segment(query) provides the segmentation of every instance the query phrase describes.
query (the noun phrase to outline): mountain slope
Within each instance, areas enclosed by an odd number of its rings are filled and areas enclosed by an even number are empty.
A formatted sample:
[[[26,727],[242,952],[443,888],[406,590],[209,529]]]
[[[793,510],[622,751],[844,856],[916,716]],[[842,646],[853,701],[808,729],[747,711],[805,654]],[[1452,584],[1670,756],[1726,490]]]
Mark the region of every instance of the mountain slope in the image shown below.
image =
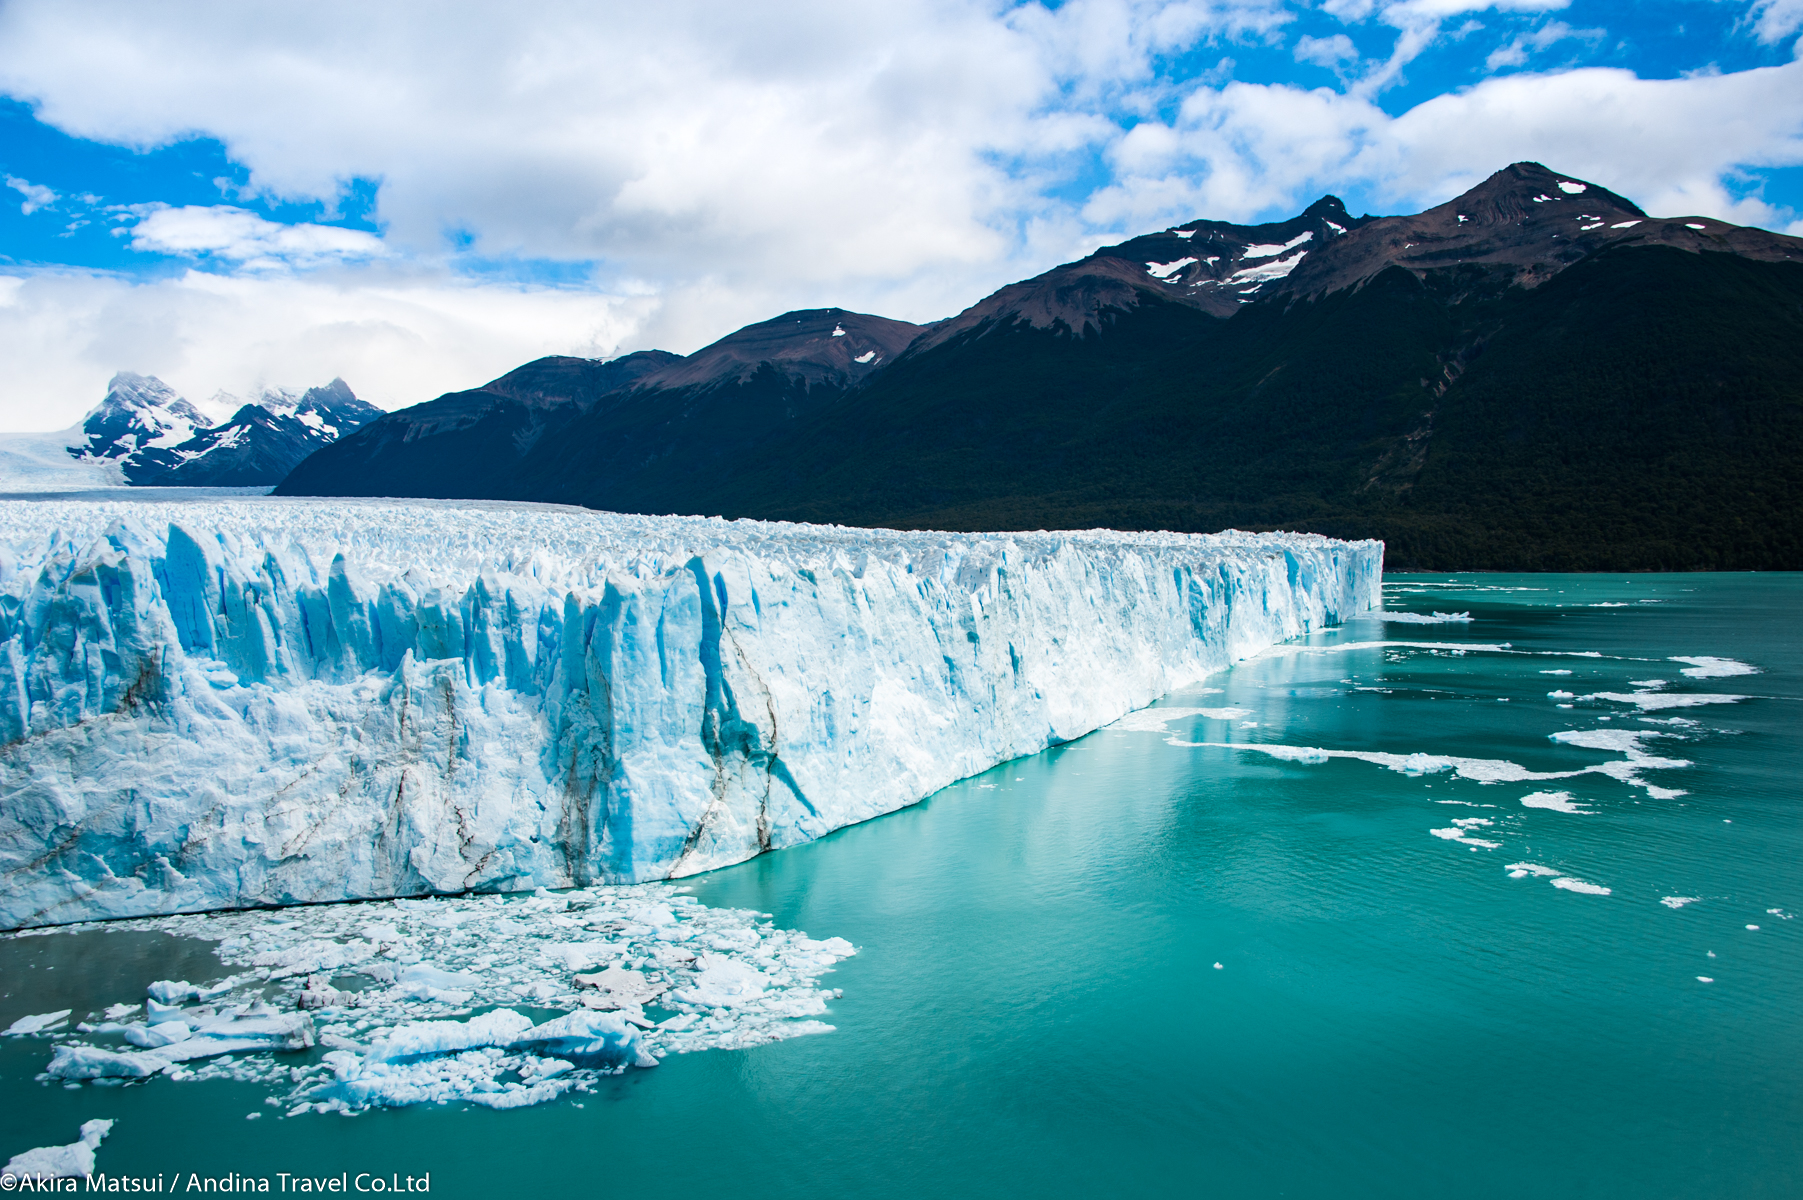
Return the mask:
[[[1449,203],[1409,217],[1353,218],[1330,196],[1290,221],[1255,227],[1200,221],[1131,240],[1002,290],[921,334],[865,377],[804,389],[773,365],[715,377],[699,391],[636,385],[570,419],[568,436],[536,442],[485,494],[569,502],[626,511],[700,513],[910,528],[1287,528],[1388,540],[1392,567],[1530,569],[1803,568],[1803,267],[1803,240],[1699,218],[1651,218],[1625,198],[1536,164],[1519,162]],[[392,477],[394,462],[368,461],[366,479]]]
[[[606,362],[572,358],[541,359],[471,392],[455,393],[387,416],[303,462],[277,490],[282,494],[384,495],[551,500],[648,511],[681,506],[697,479],[732,467],[734,458],[773,439],[864,382],[915,339],[921,327],[839,309],[795,311],[742,329],[686,357],[650,350]]]

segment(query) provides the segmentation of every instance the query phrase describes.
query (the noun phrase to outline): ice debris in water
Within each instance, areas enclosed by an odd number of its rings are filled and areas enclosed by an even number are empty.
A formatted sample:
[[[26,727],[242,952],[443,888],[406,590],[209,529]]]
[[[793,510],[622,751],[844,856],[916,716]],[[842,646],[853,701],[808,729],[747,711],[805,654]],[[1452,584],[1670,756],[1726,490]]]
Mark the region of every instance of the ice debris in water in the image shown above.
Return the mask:
[[[18,1019],[2,1033],[6,1036],[15,1036],[40,1033],[63,1023],[71,1014],[72,1010],[66,1009],[54,1012],[24,1016]]]
[[[115,1122],[109,1119],[94,1119],[80,1125],[79,1140],[68,1145],[34,1148],[12,1157],[0,1172],[0,1180],[7,1180],[6,1190],[10,1191],[24,1180],[84,1178],[95,1172],[95,1152]]]
[[[1473,830],[1493,825],[1494,821],[1484,818],[1473,817],[1453,820],[1451,828],[1430,829],[1429,832],[1436,837],[1465,844],[1474,848],[1489,849],[1499,848],[1501,843],[1482,839],[1471,836]]]
[[[1661,898],[1660,903],[1665,906],[1672,909],[1678,909],[1688,904],[1698,902],[1701,897],[1679,896],[1667,896]]]
[[[1567,875],[1559,870],[1535,863],[1521,862],[1510,864],[1505,868],[1511,878],[1547,877],[1555,888],[1586,894],[1605,895],[1611,894],[1610,888],[1595,884]]]
[[[1414,624],[1469,623],[1474,620],[1469,612],[1449,613],[1436,611],[1430,614],[1423,614],[1408,612],[1384,612],[1380,614],[1384,621]]]
[[[150,985],[142,1019],[120,1025],[138,1006],[117,1003],[106,1010],[108,1023],[80,1027],[91,1039],[58,1044],[46,1073],[62,1080],[230,1079],[266,1084],[289,1115],[456,1100],[508,1109],[591,1089],[600,1077],[655,1064],[666,1053],[748,1047],[833,1029],[818,1019],[838,992],[818,987],[819,978],[856,949],[841,938],[818,941],[748,910],[709,908],[667,883],[506,896],[482,895],[138,919],[109,925],[212,940],[235,975],[212,986],[162,980]],[[121,1035],[124,1045],[101,1044],[93,1035]]]
[[[1673,656],[1669,661],[1692,664],[1681,671],[1683,675],[1693,678],[1709,678],[1747,675],[1759,673],[1759,669],[1733,659],[1709,656]]]
[[[1594,811],[1577,802],[1571,793],[1563,791],[1542,791],[1532,793],[1521,798],[1521,804],[1526,807],[1544,809],[1572,814],[1589,814]]]

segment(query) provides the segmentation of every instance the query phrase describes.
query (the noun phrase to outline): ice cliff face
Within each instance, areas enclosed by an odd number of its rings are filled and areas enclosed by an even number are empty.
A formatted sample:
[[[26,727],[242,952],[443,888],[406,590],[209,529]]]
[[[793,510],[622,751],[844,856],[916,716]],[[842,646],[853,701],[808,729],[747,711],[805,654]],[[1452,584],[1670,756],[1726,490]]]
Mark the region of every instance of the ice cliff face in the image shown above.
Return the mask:
[[[218,907],[673,878],[731,863],[911,804],[959,778],[1080,735],[1257,650],[1377,604],[1382,546],[1303,535],[1035,534],[953,535],[620,515],[500,504],[257,501],[0,503],[0,928]]]

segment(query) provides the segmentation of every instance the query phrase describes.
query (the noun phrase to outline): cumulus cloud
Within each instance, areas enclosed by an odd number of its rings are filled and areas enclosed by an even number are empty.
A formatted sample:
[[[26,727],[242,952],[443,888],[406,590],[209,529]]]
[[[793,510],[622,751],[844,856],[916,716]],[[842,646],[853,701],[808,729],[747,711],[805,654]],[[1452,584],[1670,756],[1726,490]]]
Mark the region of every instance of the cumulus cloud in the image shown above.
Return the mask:
[[[21,206],[21,212],[28,216],[37,211],[54,203],[58,198],[57,193],[45,186],[33,183],[23,178],[9,175],[4,178],[6,186],[21,193],[25,198]]]
[[[306,268],[332,262],[383,257],[387,252],[380,238],[367,232],[309,223],[280,224],[233,206],[183,206],[149,205],[142,208],[139,221],[130,229],[131,244],[134,249],[227,260],[250,269]]]
[[[1705,215],[1751,224],[1779,224],[1783,215],[1757,199],[1735,198],[1723,182],[1745,165],[1803,165],[1803,61],[1738,73],[1650,81],[1616,68],[1493,77],[1469,89],[1437,96],[1393,117],[1364,95],[1241,82],[1189,94],[1172,123],[1143,123],[1120,141],[1113,154],[1117,179],[1090,199],[1091,219],[1153,229],[1189,211],[1245,219],[1312,189],[1360,183],[1404,209],[1444,201],[1511,161],[1534,160],[1592,179],[1660,214]]]
[[[268,386],[306,387],[343,376],[358,394],[384,407],[400,407],[483,382],[544,353],[611,356],[657,305],[655,298],[459,282],[442,278],[400,275],[379,269],[235,277],[195,271],[170,279],[138,281],[93,272],[55,271],[0,278],[0,356],[9,366],[0,380],[0,430],[44,430],[68,427],[102,398],[108,378],[120,368],[158,375],[190,399],[203,400],[222,390],[245,396]]]
[[[84,405],[113,368],[214,375],[183,391],[246,390],[262,353],[274,384],[342,375],[383,403],[410,402],[493,375],[535,353],[659,347],[682,352],[786,308],[835,304],[921,321],[948,315],[1000,286],[1123,235],[1199,216],[1252,219],[1292,210],[1326,190],[1356,187],[1399,210],[1441,201],[1513,159],[1537,158],[1630,195],[1650,208],[1766,223],[1791,219],[1728,186],[1750,171],[1802,162],[1803,84],[1797,64],[1717,76],[1645,81],[1626,71],[1593,69],[1496,77],[1391,114],[1376,102],[1427,47],[1470,31],[1474,13],[1541,23],[1503,46],[1496,66],[1535,66],[1533,54],[1583,33],[1548,17],[1567,0],[1328,0],[1319,7],[1353,34],[1319,30],[1292,43],[1295,58],[1345,72],[1340,90],[1231,81],[1236,48],[1282,46],[1304,5],[1294,0],[796,0],[761,7],[700,1],[551,0],[523,9],[467,0],[320,1],[287,9],[192,0],[10,0],[0,6],[0,92],[31,102],[40,119],[75,135],[138,148],[216,136],[249,177],[228,205],[140,208],[127,244],[189,258],[213,271],[150,283],[72,273],[35,274],[13,285],[3,343],[41,365],[62,354],[78,366],[17,366],[8,405],[40,403],[56,378]],[[250,211],[261,197],[336,204],[357,180],[374,182],[376,235],[321,225],[280,225]],[[474,260],[580,263],[586,287],[532,290],[456,278]],[[1756,36],[1773,42],[1798,28],[1800,0],[1760,0],[1744,10]],[[1389,54],[1359,57],[1383,38]]]
[[[1358,61],[1360,55],[1350,38],[1344,34],[1337,34],[1326,38],[1307,36],[1299,38],[1293,52],[1297,61],[1319,65],[1336,71],[1345,63]]]
[[[1766,44],[1776,44],[1803,28],[1803,0],[1757,0],[1749,9],[1748,17],[1752,20],[1755,33],[1760,41]]]
[[[1100,113],[1152,82],[1154,59],[1208,40],[1260,36],[1291,18],[1278,0],[1074,0],[1051,11],[1034,3],[1004,10],[952,0],[800,0],[775,7],[684,0],[658,5],[551,0],[532,9],[413,0],[381,5],[329,0],[282,13],[234,4],[16,1],[0,9],[0,89],[35,102],[40,118],[81,136],[136,145],[160,144],[198,130],[219,137],[250,173],[251,187],[277,196],[332,200],[352,177],[381,180],[377,216],[389,245],[416,256],[444,250],[448,230],[467,233],[474,253],[601,261],[646,278],[748,280],[773,272],[813,282],[969,271],[1015,252],[1022,218],[1040,207],[1036,183],[1067,158],[1110,138],[1115,126]]]

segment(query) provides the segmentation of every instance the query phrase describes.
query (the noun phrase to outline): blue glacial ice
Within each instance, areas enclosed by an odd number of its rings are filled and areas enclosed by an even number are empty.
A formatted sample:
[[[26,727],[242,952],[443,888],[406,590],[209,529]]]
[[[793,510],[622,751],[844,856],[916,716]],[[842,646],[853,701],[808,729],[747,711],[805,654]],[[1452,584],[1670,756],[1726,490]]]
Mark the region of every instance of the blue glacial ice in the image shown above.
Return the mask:
[[[255,500],[0,502],[0,927],[327,900],[616,884],[682,877],[804,841],[915,802],[958,779],[1088,732],[1254,652],[1378,605],[1382,546],[1305,535],[1076,533],[932,534],[698,519],[631,517],[519,504]]]

